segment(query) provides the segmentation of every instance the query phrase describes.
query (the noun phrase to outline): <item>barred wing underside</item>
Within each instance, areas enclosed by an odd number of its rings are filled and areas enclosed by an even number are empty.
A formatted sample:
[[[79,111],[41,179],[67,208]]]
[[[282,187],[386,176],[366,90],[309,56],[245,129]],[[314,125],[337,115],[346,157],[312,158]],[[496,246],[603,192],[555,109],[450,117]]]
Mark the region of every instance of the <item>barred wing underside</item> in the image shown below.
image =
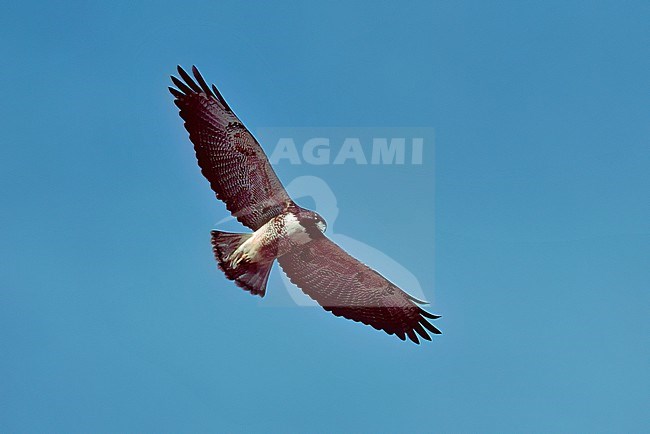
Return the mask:
[[[196,82],[179,66],[178,71],[183,81],[172,76],[172,80],[177,89],[170,87],[170,91],[173,95],[193,144],[202,173],[209,182],[218,199],[225,202],[227,209],[242,223],[255,231],[272,218],[280,214],[291,200],[271,166],[264,152],[258,142],[235,115],[214,85],[210,88],[194,66],[192,70]]]
[[[439,316],[428,313],[417,305],[422,303],[406,293],[375,271],[351,256],[328,238],[322,236],[279,258],[280,265],[291,281],[299,287],[326,310],[336,315],[366,324],[390,334],[395,334],[403,340],[408,336],[414,343],[419,343],[416,333],[425,339],[430,340],[427,330],[434,334],[442,333],[426,319],[438,319]]]

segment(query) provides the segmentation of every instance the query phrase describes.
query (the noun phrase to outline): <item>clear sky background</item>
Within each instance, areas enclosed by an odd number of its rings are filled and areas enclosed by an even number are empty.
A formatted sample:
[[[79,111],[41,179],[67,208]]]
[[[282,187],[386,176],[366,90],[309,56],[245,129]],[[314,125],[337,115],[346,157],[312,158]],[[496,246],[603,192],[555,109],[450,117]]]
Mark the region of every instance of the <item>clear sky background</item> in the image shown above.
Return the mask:
[[[28,1],[4,3],[0,17],[0,56],[2,81],[0,175],[0,432],[193,432],[200,431],[331,432],[648,432],[650,253],[650,125],[648,121],[650,62],[650,5],[647,1],[301,2],[73,2]],[[285,183],[303,174],[325,178],[338,200],[336,231],[367,244],[408,267],[431,299],[443,336],[418,347],[322,311],[280,302],[286,294],[277,268],[272,274],[266,299],[259,301],[237,288],[216,269],[209,243],[209,230],[226,215],[197,169],[189,141],[166,88],[176,64],[197,64],[252,130],[265,127],[434,127],[436,134],[436,154],[426,153],[422,167],[277,166]]]

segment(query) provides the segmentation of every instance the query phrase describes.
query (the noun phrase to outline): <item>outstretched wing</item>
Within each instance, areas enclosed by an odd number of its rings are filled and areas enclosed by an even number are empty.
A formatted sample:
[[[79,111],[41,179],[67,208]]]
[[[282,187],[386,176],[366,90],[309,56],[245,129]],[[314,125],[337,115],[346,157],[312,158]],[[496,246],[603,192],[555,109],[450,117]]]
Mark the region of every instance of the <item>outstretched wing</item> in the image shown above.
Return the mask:
[[[431,340],[426,330],[434,334],[442,333],[426,320],[440,317],[429,313],[417,305],[424,303],[407,294],[378,273],[348,254],[328,238],[322,236],[303,245],[278,259],[282,268],[292,282],[299,287],[326,310],[336,315],[366,324],[390,334],[395,334],[403,340],[408,336],[414,343],[420,343],[416,333],[425,339]]]
[[[178,72],[183,81],[173,76],[171,78],[177,89],[170,87],[170,91],[173,95],[193,144],[202,173],[209,182],[218,199],[224,201],[228,210],[242,223],[255,231],[272,218],[280,214],[291,199],[276,175],[258,142],[235,115],[214,85],[210,88],[194,65],[192,71],[196,82],[178,65]]]

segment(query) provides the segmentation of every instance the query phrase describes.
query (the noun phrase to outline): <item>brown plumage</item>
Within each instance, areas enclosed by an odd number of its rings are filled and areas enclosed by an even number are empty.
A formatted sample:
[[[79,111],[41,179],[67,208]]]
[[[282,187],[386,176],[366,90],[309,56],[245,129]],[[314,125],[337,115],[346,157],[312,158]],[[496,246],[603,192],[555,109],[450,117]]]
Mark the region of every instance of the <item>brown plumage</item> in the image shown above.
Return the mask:
[[[429,333],[440,334],[439,330],[428,321],[439,317],[423,310],[419,305],[425,303],[409,295],[378,273],[348,254],[324,235],[325,223],[318,214],[300,207],[293,202],[276,175],[258,142],[233,112],[215,86],[209,87],[196,68],[192,67],[194,79],[179,66],[178,71],[181,79],[172,76],[172,81],[177,88],[169,87],[194,147],[200,168],[216,195],[239,221],[253,230],[253,234],[234,234],[217,231],[212,231],[212,245],[217,262],[228,278],[247,291],[263,297],[272,264],[276,258],[290,280],[325,309],[336,315],[366,324],[390,334],[419,343],[418,335],[430,341]]]
[[[255,231],[273,217],[279,214],[291,200],[275,173],[258,142],[235,115],[215,87],[209,88],[194,66],[193,73],[202,87],[196,84],[179,65],[178,71],[185,83],[172,76],[172,80],[180,91],[170,88],[190,136],[201,171],[209,182],[218,199],[223,200],[230,212],[242,223]]]

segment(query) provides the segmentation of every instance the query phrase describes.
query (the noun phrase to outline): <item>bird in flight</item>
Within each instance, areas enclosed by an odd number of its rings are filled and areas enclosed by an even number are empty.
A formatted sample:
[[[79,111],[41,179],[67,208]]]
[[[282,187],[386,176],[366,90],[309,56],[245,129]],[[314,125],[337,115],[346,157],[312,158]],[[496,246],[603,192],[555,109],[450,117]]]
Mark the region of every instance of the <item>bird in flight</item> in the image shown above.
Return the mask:
[[[273,169],[260,145],[231,109],[215,86],[209,87],[195,66],[192,67],[193,78],[178,65],[179,78],[171,76],[174,87],[169,87],[194,147],[199,166],[219,200],[223,201],[234,217],[254,232],[250,233],[232,233],[215,230],[211,232],[213,252],[221,270],[240,287],[254,295],[264,296],[272,264],[276,259],[291,281],[310,297],[332,314],[365,324],[419,344],[419,337],[431,341],[429,333],[438,334],[442,333],[428,321],[439,318],[419,307],[425,303],[406,293],[377,272],[353,257],[325,236],[326,224],[320,215],[297,205],[289,196]]]

